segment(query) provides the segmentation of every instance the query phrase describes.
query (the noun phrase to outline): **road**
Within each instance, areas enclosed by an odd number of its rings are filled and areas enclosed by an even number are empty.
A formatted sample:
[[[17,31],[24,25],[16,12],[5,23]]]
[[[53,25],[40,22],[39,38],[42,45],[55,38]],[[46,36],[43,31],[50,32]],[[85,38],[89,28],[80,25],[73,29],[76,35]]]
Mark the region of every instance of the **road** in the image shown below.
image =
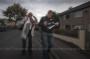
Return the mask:
[[[0,59],[30,59],[30,56],[26,55],[24,56],[23,57],[21,53],[22,47],[21,32],[20,30],[11,30],[4,32],[0,32]],[[73,46],[60,40],[60,39],[53,38],[52,40],[53,44],[53,47],[50,54],[48,55],[50,55],[50,59],[68,59],[66,58],[71,59],[90,59],[88,58],[87,58],[85,54],[81,53],[80,54],[79,48],[78,48],[75,46]],[[33,49],[32,47],[33,53],[32,59],[43,59],[42,56],[42,46],[40,36],[40,34],[38,30],[36,33],[35,31],[35,35],[32,40]]]

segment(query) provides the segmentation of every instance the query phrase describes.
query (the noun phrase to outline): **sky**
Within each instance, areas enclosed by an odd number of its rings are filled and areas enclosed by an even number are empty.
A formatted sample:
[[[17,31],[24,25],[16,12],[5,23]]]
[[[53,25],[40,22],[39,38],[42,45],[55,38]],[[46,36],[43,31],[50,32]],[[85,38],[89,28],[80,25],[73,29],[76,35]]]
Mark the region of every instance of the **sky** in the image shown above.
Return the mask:
[[[6,10],[6,8],[14,3],[20,3],[22,7],[26,8],[28,11],[29,12],[31,12],[37,17],[38,21],[39,21],[41,17],[46,15],[48,10],[52,10],[57,12],[60,13],[66,10],[70,7],[74,7],[84,3],[88,1],[90,1],[90,0],[0,0],[0,18],[3,18],[4,17],[2,13],[2,10]]]

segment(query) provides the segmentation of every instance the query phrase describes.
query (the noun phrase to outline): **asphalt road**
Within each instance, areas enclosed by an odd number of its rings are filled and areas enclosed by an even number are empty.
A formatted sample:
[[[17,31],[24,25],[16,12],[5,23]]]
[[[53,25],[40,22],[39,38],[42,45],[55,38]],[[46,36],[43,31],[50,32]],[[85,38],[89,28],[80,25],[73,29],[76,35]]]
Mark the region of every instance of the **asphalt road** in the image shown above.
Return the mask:
[[[22,47],[21,32],[22,31],[16,30],[11,30],[4,32],[0,32],[0,59],[30,59],[31,57],[27,55],[23,56],[22,55],[21,53]],[[86,57],[85,54],[81,53],[80,52],[78,48],[74,46],[71,46],[71,45],[64,42],[60,41],[60,39],[53,38],[52,40],[53,44],[53,47],[50,54],[48,55],[50,55],[50,59],[90,59]],[[34,36],[32,41],[33,49],[32,47],[33,52],[32,59],[43,59],[42,56],[42,46],[40,36],[40,32],[36,31],[38,32],[35,32],[35,36]]]

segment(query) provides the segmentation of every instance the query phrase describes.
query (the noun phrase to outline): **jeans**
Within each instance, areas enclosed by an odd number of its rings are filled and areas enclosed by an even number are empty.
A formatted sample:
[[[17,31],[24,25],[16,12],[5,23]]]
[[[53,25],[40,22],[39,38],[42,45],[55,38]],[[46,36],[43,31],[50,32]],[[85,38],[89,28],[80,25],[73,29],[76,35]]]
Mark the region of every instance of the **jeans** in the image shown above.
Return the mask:
[[[52,33],[49,33],[41,31],[41,38],[43,50],[43,59],[49,59],[49,56],[50,50],[52,47]]]

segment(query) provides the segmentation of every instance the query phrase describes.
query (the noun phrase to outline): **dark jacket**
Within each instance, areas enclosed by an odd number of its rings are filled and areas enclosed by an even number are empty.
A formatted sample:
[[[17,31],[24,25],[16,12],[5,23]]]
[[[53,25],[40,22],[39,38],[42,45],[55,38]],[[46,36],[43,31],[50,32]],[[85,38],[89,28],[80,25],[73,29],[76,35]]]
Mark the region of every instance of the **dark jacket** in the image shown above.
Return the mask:
[[[51,19],[53,20],[49,20],[49,18],[45,16],[46,17],[42,17],[39,23],[39,27],[40,26],[42,31],[50,33],[52,33],[53,29],[57,29],[55,28],[59,26],[60,25],[56,26],[55,23],[59,23],[60,22],[53,18]],[[47,21],[47,26],[44,26],[44,22]]]

